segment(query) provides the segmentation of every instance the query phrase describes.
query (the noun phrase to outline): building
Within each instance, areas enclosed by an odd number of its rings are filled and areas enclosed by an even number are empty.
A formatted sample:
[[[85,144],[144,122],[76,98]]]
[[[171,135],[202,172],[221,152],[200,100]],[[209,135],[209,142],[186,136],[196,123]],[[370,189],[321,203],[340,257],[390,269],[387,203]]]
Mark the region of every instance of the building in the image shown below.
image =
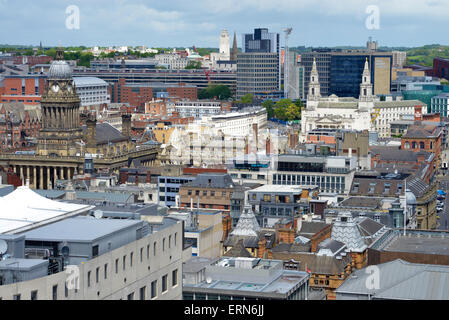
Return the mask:
[[[135,83],[133,84],[156,82],[176,85],[183,82],[187,85],[197,86],[198,90],[207,88],[210,84],[227,85],[234,95],[236,91],[236,71],[208,70],[206,73],[203,69],[177,70],[153,69],[136,70],[138,69],[128,69],[92,68],[78,67],[73,70],[74,76],[79,77],[90,76],[102,79],[112,85],[119,82],[119,79],[124,78],[128,84]]]
[[[196,119],[200,119],[204,116],[210,116],[230,112],[232,103],[214,100],[210,101],[199,100],[195,100],[191,101],[182,100],[174,102],[174,110],[182,117],[193,117]]]
[[[80,99],[73,84],[73,80],[70,66],[63,59],[62,50],[58,50],[57,60],[52,63],[47,79],[46,90],[41,99],[41,127],[34,155],[19,155],[11,153],[4,153],[0,155],[0,164],[6,172],[12,169],[19,179],[24,181],[28,178],[33,188],[44,189],[53,188],[59,177],[72,179],[76,172],[83,173],[85,168],[86,155],[95,153],[95,156],[89,155],[89,165],[94,171],[102,169],[118,172],[120,167],[127,166],[130,161],[137,159],[147,165],[151,165],[156,159],[158,152],[157,146],[146,146],[138,148],[130,139],[131,117],[125,114],[121,133],[108,124],[97,124],[96,119],[91,117],[80,117]],[[85,120],[86,126],[80,126]]]
[[[441,162],[442,140],[442,136],[443,132],[442,127],[439,126],[439,123],[435,123],[434,125],[418,125],[410,126],[407,131],[408,132],[401,137],[401,149],[407,150],[411,150],[415,152],[424,151],[433,153],[435,156],[436,166],[439,167]]]
[[[236,97],[240,98],[246,94],[250,94],[276,92],[280,91],[280,84],[281,80],[280,75],[281,68],[280,63],[280,35],[277,33],[269,33],[267,28],[254,29],[254,34],[243,34],[242,53],[237,53],[237,92]]]
[[[293,219],[296,215],[304,213],[308,207],[309,193],[312,193],[313,189],[308,189],[301,186],[287,185],[264,185],[248,191],[248,204],[252,206],[252,210],[255,212],[260,225],[265,228],[268,227],[273,227],[280,219]]]
[[[3,85],[0,81],[0,103],[16,102],[20,102],[29,105],[35,105],[40,103],[41,97],[44,93],[45,89],[45,81],[46,77],[43,75],[9,75],[4,78]]]
[[[284,270],[282,260],[269,260],[256,258],[226,257],[216,260],[195,257],[185,263],[183,267],[183,300],[267,300],[307,300],[309,288],[309,275],[307,272],[292,270]]]
[[[194,206],[198,208],[216,209],[229,212],[230,210],[231,197],[235,186],[231,178],[228,174],[213,174],[209,173],[207,174],[198,174],[193,181],[182,184],[179,189],[180,203],[180,207],[185,208],[189,208]]]
[[[4,103],[0,105],[0,150],[15,149],[25,148],[34,146],[41,126],[41,114],[39,106],[26,106],[22,103]]]
[[[220,34],[219,47],[219,53],[213,52],[210,55],[210,59],[212,63],[212,67],[215,69],[217,65],[218,61],[230,61],[231,50],[230,45],[230,38],[228,33],[226,29],[222,30]]]
[[[449,267],[445,266],[411,263],[397,258],[396,260],[368,267],[354,272],[352,276],[347,278],[343,284],[336,291],[336,300],[449,300],[449,295],[446,289],[448,283]],[[377,271],[380,277],[375,279],[372,278],[373,270]]]
[[[305,187],[314,187],[318,188],[319,192],[334,193],[341,195],[348,194],[350,189],[356,168],[356,157],[312,155],[303,155],[285,154],[277,157],[273,170],[270,174],[271,177],[270,182],[275,185],[299,185]]]
[[[366,60],[362,75],[362,82],[359,89],[360,94],[358,98],[350,97],[339,97],[334,94],[328,97],[322,97],[321,92],[321,79],[315,62],[312,69],[306,108],[302,111],[301,136],[304,141],[308,132],[317,128],[346,129],[361,131],[367,130],[378,132],[380,137],[387,137],[390,135],[389,124],[393,121],[400,120],[403,115],[413,114],[420,118],[428,110],[422,102],[414,100],[401,101],[399,97],[396,100],[390,99],[383,101],[373,95],[373,86],[371,82],[371,75],[368,60]]]
[[[197,100],[197,87],[183,83],[173,84],[152,82],[148,83],[128,83],[125,79],[121,78],[117,83],[112,85],[111,92],[112,92],[111,97],[112,102],[117,103],[128,103],[133,106],[144,108],[146,102],[151,101],[156,98],[167,97],[175,97],[184,98],[190,100]]]
[[[222,212],[217,210],[202,210],[174,209],[170,209],[168,212],[168,216],[184,221],[184,243],[191,246],[192,256],[197,256],[211,258],[216,258],[220,256],[221,252],[221,243],[223,235]]]
[[[440,94],[435,96],[431,98],[431,105],[430,110],[431,108],[431,113],[439,113],[441,117],[447,117],[448,115],[448,107],[449,93],[442,93]]]
[[[449,59],[447,59],[439,57],[435,57],[433,61],[433,67],[432,74],[434,77],[443,78],[447,80],[449,79]]]
[[[159,53],[161,54],[156,54],[154,57],[158,63],[158,65],[161,65],[166,66],[171,70],[176,70],[185,69],[185,68],[188,64],[188,59],[185,57],[181,57],[179,54],[175,53]]]
[[[182,239],[182,223],[170,218],[161,218],[158,223],[151,223],[138,219],[108,219],[78,216],[83,211],[90,209],[88,205],[71,204],[54,201],[39,196],[25,186],[8,195],[21,198],[27,197],[23,208],[17,212],[25,218],[34,215],[34,220],[41,216],[42,221],[19,226],[17,222],[8,224],[8,232],[3,228],[0,239],[6,241],[8,249],[1,262],[0,273],[2,280],[0,287],[0,297],[4,300],[127,300],[181,299],[182,259],[190,254],[190,249],[184,250]],[[56,210],[45,210],[39,209],[39,213],[24,209],[32,203],[46,205],[50,208],[78,208],[78,212],[66,213],[64,217],[53,218]],[[62,215],[61,210],[55,215]]]
[[[177,199],[179,192],[180,187],[185,184],[195,180],[195,176],[188,176],[158,176],[158,204],[163,205],[169,207],[179,207],[180,203]]]
[[[392,61],[392,67],[395,68],[403,68],[403,67],[406,63],[407,57],[407,53],[404,51],[397,51],[393,50],[392,53],[393,60]]]
[[[74,77],[73,79],[76,89],[81,101],[81,107],[92,105],[109,104],[111,100],[108,90],[109,85],[103,80],[98,78],[92,77]]]

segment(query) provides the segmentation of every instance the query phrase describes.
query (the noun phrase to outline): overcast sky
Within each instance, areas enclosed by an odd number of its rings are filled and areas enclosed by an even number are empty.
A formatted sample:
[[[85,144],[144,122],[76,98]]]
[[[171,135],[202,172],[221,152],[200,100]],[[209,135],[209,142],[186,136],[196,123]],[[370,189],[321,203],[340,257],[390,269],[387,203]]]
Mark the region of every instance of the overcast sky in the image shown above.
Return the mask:
[[[241,44],[241,34],[251,32],[256,27],[267,27],[270,31],[281,32],[284,27],[293,27],[289,42],[290,46],[332,46],[345,45],[364,46],[369,36],[379,41],[379,45],[394,46],[417,46],[436,43],[448,45],[449,0],[187,0],[10,0],[0,0],[0,44],[15,44],[38,45],[41,40],[44,46],[97,45],[103,46],[116,45],[145,45],[151,47],[182,47],[195,45],[199,47],[218,47],[219,36],[221,29],[227,29],[231,36],[236,32],[239,48]],[[65,21],[76,22],[65,11],[70,4],[79,7],[79,29],[68,29]],[[379,9],[379,29],[376,28],[376,12],[369,5]],[[367,29],[367,20],[372,29]]]

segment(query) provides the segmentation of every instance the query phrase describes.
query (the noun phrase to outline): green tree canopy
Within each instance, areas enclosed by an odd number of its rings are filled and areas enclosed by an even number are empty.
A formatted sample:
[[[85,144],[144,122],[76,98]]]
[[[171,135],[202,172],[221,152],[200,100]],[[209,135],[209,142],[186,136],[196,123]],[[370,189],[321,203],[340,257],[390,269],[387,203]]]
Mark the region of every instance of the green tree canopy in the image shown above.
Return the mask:
[[[254,96],[252,94],[248,93],[241,97],[242,98],[238,101],[237,102],[250,104],[254,102],[253,101]]]
[[[263,108],[264,106],[267,112],[267,115],[268,119],[273,118],[274,116],[274,108],[273,110],[274,102],[271,100],[265,100],[262,104]]]
[[[202,65],[200,61],[189,61],[187,67],[186,65],[185,69],[201,69],[202,67]]]
[[[287,121],[299,120],[301,117],[301,111],[302,105],[301,101],[293,103],[292,100],[288,99],[282,99],[275,103],[273,108],[275,117],[280,120]]]
[[[220,100],[226,100],[230,98],[231,96],[231,92],[229,88],[225,85],[210,85],[205,89],[203,89],[198,92],[198,98],[201,99],[211,99],[216,98]]]

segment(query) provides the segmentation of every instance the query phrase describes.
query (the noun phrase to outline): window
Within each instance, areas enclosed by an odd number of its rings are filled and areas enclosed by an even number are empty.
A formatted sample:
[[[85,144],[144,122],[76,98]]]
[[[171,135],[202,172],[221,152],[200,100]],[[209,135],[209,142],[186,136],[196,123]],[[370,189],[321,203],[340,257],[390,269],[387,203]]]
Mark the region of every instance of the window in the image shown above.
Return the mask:
[[[172,271],[172,286],[176,286],[178,283],[177,276],[178,278],[178,270],[176,269]]]
[[[214,197],[215,195],[215,191],[211,191],[211,196]]]
[[[177,242],[177,233],[176,231],[174,238],[174,245],[176,248]]]
[[[420,149],[424,149],[425,147],[424,142],[421,142],[419,143]]]
[[[115,273],[117,274],[118,273],[118,269],[119,259],[116,259],[115,262]]]
[[[127,299],[130,300],[134,300],[134,293],[130,293],[129,295],[128,293]]]
[[[153,280],[155,281],[151,282],[151,298],[155,298],[157,295],[157,280]]]
[[[126,268],[126,256],[127,255],[123,256],[123,270],[127,269]]]
[[[37,300],[38,295],[38,291],[37,290],[33,290],[32,292],[31,290],[31,300]]]
[[[21,294],[15,294],[17,295],[13,295],[13,300],[21,300]]]
[[[52,289],[53,296],[53,300],[57,300],[57,285],[54,285]]]
[[[140,262],[143,262],[143,248],[141,248],[140,251]]]
[[[267,194],[265,194],[263,199],[265,199],[262,201],[267,202],[271,202],[271,195]]]
[[[96,245],[92,247],[92,256],[94,257],[98,256],[99,251],[99,247],[100,246]]]
[[[130,257],[130,267],[134,266],[133,265],[133,252],[131,252]]]
[[[207,196],[207,191],[205,189],[203,192],[203,196]]]
[[[150,251],[150,245],[147,245],[147,259],[149,259]]]
[[[169,275],[164,275],[162,278],[162,292],[166,292],[167,290],[167,276]]]
[[[92,271],[88,271],[87,278],[87,284],[89,288],[90,286],[91,272]]]
[[[168,248],[171,248],[171,241],[172,237],[170,234],[169,237]]]
[[[153,255],[156,256],[156,246],[157,242],[154,242],[153,245]]]
[[[108,264],[105,264],[104,267],[104,279],[107,279],[107,270]]]
[[[146,296],[146,286],[145,286],[141,288],[140,289],[140,300],[145,300]]]
[[[98,266],[96,269],[96,283],[100,282],[99,281],[99,272],[100,268]]]

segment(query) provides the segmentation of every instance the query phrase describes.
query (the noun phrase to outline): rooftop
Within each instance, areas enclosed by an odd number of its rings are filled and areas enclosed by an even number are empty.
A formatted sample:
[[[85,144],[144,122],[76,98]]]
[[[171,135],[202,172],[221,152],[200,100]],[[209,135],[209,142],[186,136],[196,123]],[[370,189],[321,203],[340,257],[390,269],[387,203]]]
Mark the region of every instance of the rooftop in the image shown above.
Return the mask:
[[[92,242],[107,235],[129,227],[136,226],[144,222],[140,220],[104,219],[96,219],[92,217],[77,217],[75,218],[70,218],[51,224],[29,231],[24,234],[27,240],[56,241]]]

